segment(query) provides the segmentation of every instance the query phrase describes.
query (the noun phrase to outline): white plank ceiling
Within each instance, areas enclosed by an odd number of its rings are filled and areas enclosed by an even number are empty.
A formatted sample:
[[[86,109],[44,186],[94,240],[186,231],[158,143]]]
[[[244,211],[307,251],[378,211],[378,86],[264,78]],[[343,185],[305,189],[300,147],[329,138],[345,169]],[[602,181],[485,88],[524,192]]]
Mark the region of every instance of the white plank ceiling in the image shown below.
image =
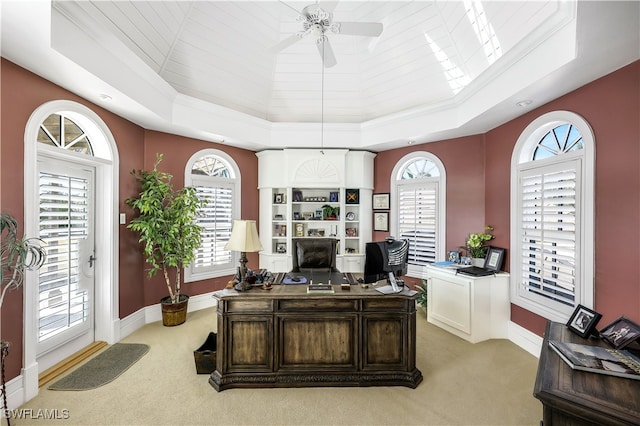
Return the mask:
[[[568,0],[510,1],[348,1],[122,1],[66,1],[2,2],[2,50],[3,56],[95,102],[102,92],[115,99],[104,107],[148,128],[231,143],[253,149],[296,145],[302,124],[330,123],[327,132],[334,145],[379,150],[406,144],[407,140],[427,141],[485,131],[526,111],[512,109],[517,101],[528,98],[538,105],[639,58],[638,2],[576,2]],[[297,17],[310,4],[332,12],[333,22],[378,22],[384,26],[379,37],[327,33],[338,65],[324,68],[311,33],[278,52],[274,47],[303,29]],[[339,135],[345,125],[349,136]]]

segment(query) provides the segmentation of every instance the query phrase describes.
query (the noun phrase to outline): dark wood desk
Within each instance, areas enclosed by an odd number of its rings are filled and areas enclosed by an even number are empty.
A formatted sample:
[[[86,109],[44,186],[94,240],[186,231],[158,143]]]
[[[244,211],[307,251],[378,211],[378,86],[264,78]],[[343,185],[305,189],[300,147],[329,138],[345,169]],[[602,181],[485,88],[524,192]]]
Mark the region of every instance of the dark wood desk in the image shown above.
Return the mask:
[[[569,330],[564,324],[548,322],[543,343],[533,395],[543,403],[543,426],[573,425],[640,425],[640,381],[587,372],[573,370],[547,345],[550,339],[583,344],[608,346],[599,339],[584,339]]]
[[[218,301],[217,317],[218,331],[217,365],[208,382],[218,391],[240,387],[367,386],[392,386],[399,385],[414,388],[422,381],[422,374],[416,367],[416,327],[415,294],[410,294],[407,288],[400,294],[383,295],[372,288],[366,289],[354,284],[349,291],[341,290],[340,285],[334,285],[335,294],[306,294],[306,285],[276,285],[269,291],[256,289],[241,293],[231,290],[224,290],[214,293]]]

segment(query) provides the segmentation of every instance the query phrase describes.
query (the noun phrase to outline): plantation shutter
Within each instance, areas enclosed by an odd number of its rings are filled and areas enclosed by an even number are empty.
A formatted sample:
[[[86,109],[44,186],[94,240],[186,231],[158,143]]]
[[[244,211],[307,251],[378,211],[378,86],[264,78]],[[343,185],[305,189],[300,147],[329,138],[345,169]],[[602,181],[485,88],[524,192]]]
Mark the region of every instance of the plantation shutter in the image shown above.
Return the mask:
[[[520,275],[522,284],[520,291],[529,292],[527,296],[544,304],[555,303],[573,308],[580,296],[576,284],[579,254],[579,234],[580,218],[578,209],[581,177],[580,160],[572,160],[549,166],[522,172],[520,181],[521,187],[521,213],[520,236],[521,240]]]
[[[398,185],[398,229],[400,238],[409,240],[409,263],[416,265],[425,265],[436,260],[436,235],[438,219],[437,214],[438,183],[422,183],[420,184],[406,184]]]
[[[205,205],[199,211],[197,222],[201,229],[201,245],[197,250],[196,259],[193,265],[195,272],[205,271],[230,266],[232,261],[231,251],[223,249],[230,237],[232,227],[233,185],[218,185],[216,186],[196,186],[196,192],[200,200],[205,200]]]
[[[39,238],[43,241],[47,256],[46,264],[39,270],[39,337],[39,342],[82,322],[88,321],[89,303],[87,291],[81,288],[80,277],[80,256],[81,246],[89,233],[89,183],[87,179],[41,172],[39,179],[40,210],[39,217]]]

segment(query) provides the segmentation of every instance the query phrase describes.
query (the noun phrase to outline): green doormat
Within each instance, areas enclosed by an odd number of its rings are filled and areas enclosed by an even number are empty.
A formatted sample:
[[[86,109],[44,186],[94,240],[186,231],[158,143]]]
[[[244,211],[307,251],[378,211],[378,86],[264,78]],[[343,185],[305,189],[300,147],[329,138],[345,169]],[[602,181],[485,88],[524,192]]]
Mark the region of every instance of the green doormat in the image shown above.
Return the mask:
[[[106,384],[114,380],[149,351],[149,346],[145,344],[136,344],[116,343],[71,373],[50,385],[47,389],[54,390],[87,390],[96,388]]]

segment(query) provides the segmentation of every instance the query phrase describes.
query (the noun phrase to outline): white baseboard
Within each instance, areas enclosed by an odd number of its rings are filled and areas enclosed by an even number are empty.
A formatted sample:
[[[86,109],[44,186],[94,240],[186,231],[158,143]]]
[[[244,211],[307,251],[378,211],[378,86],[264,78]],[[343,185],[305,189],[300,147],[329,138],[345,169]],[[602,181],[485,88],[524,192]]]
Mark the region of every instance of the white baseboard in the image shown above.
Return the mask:
[[[539,358],[541,351],[543,340],[543,338],[532,332],[515,323],[510,321],[508,325],[508,339],[537,358]]]
[[[115,326],[119,325],[119,330],[114,330],[114,335],[119,336],[119,340],[131,334],[143,326],[150,323],[162,320],[160,303],[155,305],[147,306],[114,323]],[[7,403],[9,410],[16,409],[37,395],[25,395],[25,381],[28,374],[23,370],[22,374],[7,382]],[[213,292],[207,293],[189,297],[188,312],[191,312],[215,306],[217,305],[217,301],[213,296]],[[0,418],[4,418],[4,413],[0,413]],[[37,379],[37,374],[32,375],[38,380]],[[35,388],[38,388],[36,383]],[[33,388],[33,385],[28,388]]]

